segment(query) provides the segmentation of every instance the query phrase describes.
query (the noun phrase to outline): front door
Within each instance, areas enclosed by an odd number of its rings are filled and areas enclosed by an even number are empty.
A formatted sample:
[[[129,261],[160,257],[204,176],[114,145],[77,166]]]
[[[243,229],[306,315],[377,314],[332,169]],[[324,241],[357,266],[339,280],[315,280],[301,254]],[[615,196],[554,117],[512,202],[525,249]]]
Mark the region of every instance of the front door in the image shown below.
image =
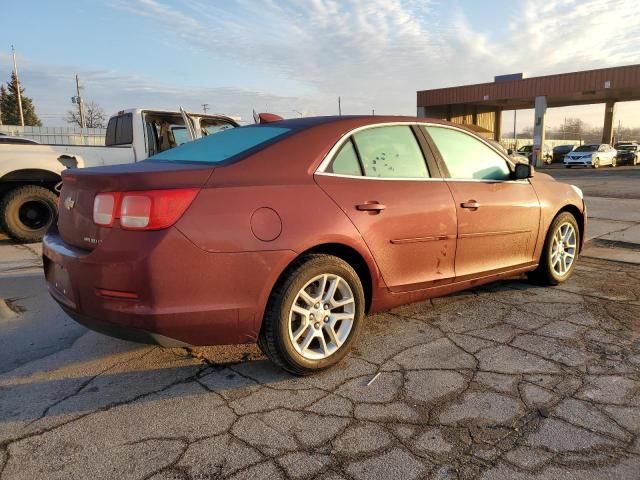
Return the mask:
[[[485,142],[462,130],[448,127],[428,126],[426,130],[437,148],[449,174],[448,182],[456,205],[458,225],[455,270],[458,279],[501,271],[533,263],[540,220],[540,202],[529,180],[513,180],[507,160]]]
[[[358,229],[374,258],[389,289],[396,292],[415,290],[452,282],[455,275],[456,211],[449,188],[441,178],[433,178],[413,130],[408,124],[369,128],[356,132],[345,141],[325,171],[316,175],[316,181],[339,206]]]

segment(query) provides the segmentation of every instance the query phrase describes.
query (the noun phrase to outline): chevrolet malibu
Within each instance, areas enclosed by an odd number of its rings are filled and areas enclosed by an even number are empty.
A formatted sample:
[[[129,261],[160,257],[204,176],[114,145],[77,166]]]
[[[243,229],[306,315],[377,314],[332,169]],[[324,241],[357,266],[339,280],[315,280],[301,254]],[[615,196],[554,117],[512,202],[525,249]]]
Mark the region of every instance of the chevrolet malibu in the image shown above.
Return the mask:
[[[170,346],[256,343],[276,364],[296,374],[307,374],[332,366],[347,354],[364,326],[366,314],[449,293],[525,272],[536,282],[550,286],[566,281],[573,272],[584,236],[586,213],[580,189],[534,171],[528,164],[514,164],[509,157],[466,128],[437,120],[397,117],[324,117],[287,120],[227,130],[161,153],[137,164],[70,170],[64,174],[58,223],[44,238],[44,268],[51,295],[71,317],[92,329],[121,338]]]

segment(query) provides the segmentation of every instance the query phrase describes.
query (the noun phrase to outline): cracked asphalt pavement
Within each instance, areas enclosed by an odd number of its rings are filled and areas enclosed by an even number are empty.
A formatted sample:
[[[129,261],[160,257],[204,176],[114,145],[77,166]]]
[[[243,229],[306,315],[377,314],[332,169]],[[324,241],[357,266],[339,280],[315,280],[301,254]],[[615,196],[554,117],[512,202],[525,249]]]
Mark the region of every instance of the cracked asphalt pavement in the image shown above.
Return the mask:
[[[636,479],[640,477],[640,270],[637,265],[582,258],[571,281],[557,288],[535,287],[521,277],[369,317],[357,347],[338,367],[313,377],[295,378],[274,367],[254,346],[172,349],[135,345],[90,332],[66,320],[46,296],[41,275],[0,279],[1,296],[13,298],[0,309],[0,323],[14,351],[27,350],[21,328],[54,340],[47,350],[24,356],[0,375],[0,479],[136,479],[283,478],[364,479],[368,478],[505,479]],[[36,327],[43,316],[52,325],[41,334]]]

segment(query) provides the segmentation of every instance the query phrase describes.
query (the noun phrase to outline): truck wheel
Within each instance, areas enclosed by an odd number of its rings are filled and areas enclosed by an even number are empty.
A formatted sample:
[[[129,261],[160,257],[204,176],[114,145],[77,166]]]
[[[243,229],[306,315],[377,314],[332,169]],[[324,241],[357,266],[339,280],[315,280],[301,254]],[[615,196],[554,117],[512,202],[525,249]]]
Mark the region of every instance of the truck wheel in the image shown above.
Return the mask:
[[[6,194],[0,204],[0,225],[4,231],[15,240],[26,243],[40,241],[55,219],[57,210],[57,196],[51,191],[43,187],[31,185],[27,185],[13,189]]]

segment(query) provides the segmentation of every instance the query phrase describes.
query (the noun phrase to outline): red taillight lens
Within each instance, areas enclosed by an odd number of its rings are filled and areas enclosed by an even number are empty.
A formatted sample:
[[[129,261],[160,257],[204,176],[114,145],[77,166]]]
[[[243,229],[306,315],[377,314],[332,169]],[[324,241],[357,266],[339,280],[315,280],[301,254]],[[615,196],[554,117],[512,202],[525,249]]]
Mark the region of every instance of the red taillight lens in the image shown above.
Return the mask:
[[[99,197],[104,195],[113,196],[113,204],[119,212],[115,217],[120,219],[120,224],[123,229],[136,230],[154,230],[166,228],[174,224],[180,217],[192,202],[199,189],[171,189],[169,190],[157,190],[101,194],[97,195],[94,204],[94,222],[100,225],[107,225],[96,220],[95,210]],[[121,200],[118,206],[119,197]]]
[[[112,225],[116,215],[115,209],[117,202],[117,193],[104,193],[96,195],[94,200],[93,211],[93,220],[97,225],[104,226],[110,226]]]

